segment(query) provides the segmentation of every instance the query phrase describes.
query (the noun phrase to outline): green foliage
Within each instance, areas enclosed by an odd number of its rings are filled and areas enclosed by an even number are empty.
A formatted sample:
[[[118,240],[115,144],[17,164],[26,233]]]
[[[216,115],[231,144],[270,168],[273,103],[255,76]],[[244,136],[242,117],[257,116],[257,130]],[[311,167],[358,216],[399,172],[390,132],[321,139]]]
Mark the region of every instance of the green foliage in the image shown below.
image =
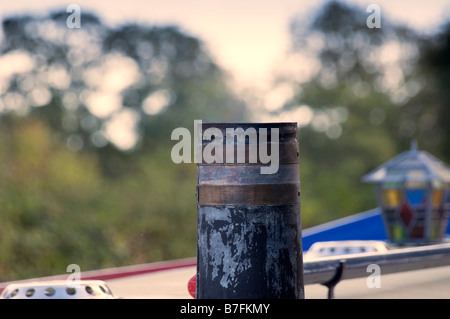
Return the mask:
[[[60,273],[64,273],[68,264],[75,263],[85,270],[192,256],[196,254],[196,216],[195,193],[196,169],[195,164],[177,165],[168,160],[171,148],[163,147],[149,156],[141,156],[137,162],[134,173],[111,179],[102,176],[97,157],[93,154],[72,152],[62,143],[53,138],[50,130],[41,121],[20,119],[10,127],[3,126],[0,132],[1,157],[2,163],[1,169],[0,200],[2,222],[0,226],[1,256],[1,281]]]
[[[176,165],[171,160],[171,131],[177,127],[187,127],[192,130],[195,118],[205,121],[233,121],[246,119],[245,105],[235,97],[227,87],[226,76],[209,56],[201,41],[172,27],[149,27],[135,24],[109,28],[93,15],[83,13],[83,29],[67,29],[65,12],[55,12],[46,17],[20,16],[3,20],[4,39],[0,48],[2,58],[18,58],[23,65],[32,65],[28,69],[7,74],[0,89],[0,195],[0,281],[64,273],[68,264],[77,263],[82,271],[193,256],[196,252],[196,164]],[[106,93],[121,101],[116,109],[108,110],[110,99],[91,107],[90,97]],[[157,92],[165,105],[161,108],[146,105],[145,99]],[[125,147],[116,140],[131,135],[138,136]],[[117,123],[130,123],[125,128]]]

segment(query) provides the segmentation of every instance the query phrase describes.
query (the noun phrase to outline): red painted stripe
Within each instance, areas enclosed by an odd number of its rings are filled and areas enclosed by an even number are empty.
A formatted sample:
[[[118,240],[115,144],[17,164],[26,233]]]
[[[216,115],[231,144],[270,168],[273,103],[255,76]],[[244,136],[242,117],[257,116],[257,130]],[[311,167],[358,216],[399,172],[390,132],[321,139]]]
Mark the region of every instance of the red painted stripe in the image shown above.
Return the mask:
[[[190,258],[186,259],[183,259],[151,263],[129,266],[81,272],[80,276],[82,280],[109,280],[149,273],[194,266],[197,264],[196,258]],[[37,281],[64,280],[68,278],[72,273],[67,274],[45,277],[0,283],[0,294],[6,286],[12,283],[23,283]]]

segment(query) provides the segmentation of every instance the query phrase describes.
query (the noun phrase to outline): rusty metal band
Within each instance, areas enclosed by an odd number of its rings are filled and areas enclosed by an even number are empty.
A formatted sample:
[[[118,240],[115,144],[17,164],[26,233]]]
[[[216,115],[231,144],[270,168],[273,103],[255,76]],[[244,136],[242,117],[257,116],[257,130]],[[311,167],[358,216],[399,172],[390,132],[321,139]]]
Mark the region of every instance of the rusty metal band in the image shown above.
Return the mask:
[[[262,166],[242,164],[240,165],[199,165],[197,169],[198,184],[212,184],[221,185],[240,184],[238,185],[247,184],[265,184],[288,183],[299,183],[299,165],[297,164],[279,165],[277,173],[271,174],[261,174],[260,170]]]
[[[241,164],[258,165],[265,165],[260,161],[259,150],[258,148],[256,154],[252,154],[256,157],[256,162],[251,163],[249,154],[251,150],[251,145],[250,147],[248,143],[243,145],[234,145],[233,158],[227,158],[226,147],[220,147],[219,150],[222,154],[222,161],[219,163],[206,163],[203,157],[202,162],[198,165],[215,165],[219,164],[224,165],[237,165]],[[279,148],[278,161],[280,165],[287,164],[299,164],[299,148],[297,140],[279,144]],[[244,154],[244,163],[238,163],[238,154],[242,153]],[[271,155],[271,145],[269,142],[267,145],[267,152]],[[203,155],[206,145],[201,145],[201,151]]]
[[[256,184],[234,185],[212,185],[208,184],[198,185],[198,204],[201,205],[286,205],[300,203],[300,183],[285,183],[283,184]]]

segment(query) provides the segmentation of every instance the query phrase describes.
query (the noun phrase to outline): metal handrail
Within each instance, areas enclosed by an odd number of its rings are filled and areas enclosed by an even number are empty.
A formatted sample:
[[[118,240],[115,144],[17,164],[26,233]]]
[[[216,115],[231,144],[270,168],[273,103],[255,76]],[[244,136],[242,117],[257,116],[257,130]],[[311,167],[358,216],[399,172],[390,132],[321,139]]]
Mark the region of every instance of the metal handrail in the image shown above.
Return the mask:
[[[368,276],[367,267],[371,264],[375,264],[379,266],[382,274],[388,274],[443,266],[450,265],[450,243],[438,244],[406,248],[398,248],[385,252],[344,255],[326,258],[322,258],[309,261],[305,261],[303,266],[304,272],[304,284],[322,284],[329,288],[329,298],[333,298],[333,289],[338,282],[345,279],[359,278]]]

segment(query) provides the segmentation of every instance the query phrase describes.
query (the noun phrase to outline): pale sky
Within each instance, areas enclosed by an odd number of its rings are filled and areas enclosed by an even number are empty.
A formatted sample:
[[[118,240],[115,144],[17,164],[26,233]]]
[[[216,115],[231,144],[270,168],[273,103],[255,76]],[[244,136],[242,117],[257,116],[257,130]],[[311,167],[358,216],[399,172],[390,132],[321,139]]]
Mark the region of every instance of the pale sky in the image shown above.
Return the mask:
[[[268,83],[273,72],[282,61],[289,46],[289,21],[294,15],[299,13],[307,16],[310,11],[324,4],[325,0],[165,0],[100,0],[96,1],[84,0],[42,0],[38,1],[24,0],[7,1],[3,0],[0,4],[0,18],[17,13],[45,13],[50,9],[64,9],[71,3],[79,4],[81,10],[92,11],[100,16],[106,24],[114,25],[130,22],[140,22],[148,24],[177,24],[184,30],[204,40],[210,52],[222,67],[229,71],[239,87],[260,87]],[[418,30],[427,31],[441,24],[449,16],[450,0],[401,0],[397,1],[387,0],[345,0],[346,2],[359,4],[364,9],[371,3],[377,3],[382,9],[381,15],[406,24]]]

